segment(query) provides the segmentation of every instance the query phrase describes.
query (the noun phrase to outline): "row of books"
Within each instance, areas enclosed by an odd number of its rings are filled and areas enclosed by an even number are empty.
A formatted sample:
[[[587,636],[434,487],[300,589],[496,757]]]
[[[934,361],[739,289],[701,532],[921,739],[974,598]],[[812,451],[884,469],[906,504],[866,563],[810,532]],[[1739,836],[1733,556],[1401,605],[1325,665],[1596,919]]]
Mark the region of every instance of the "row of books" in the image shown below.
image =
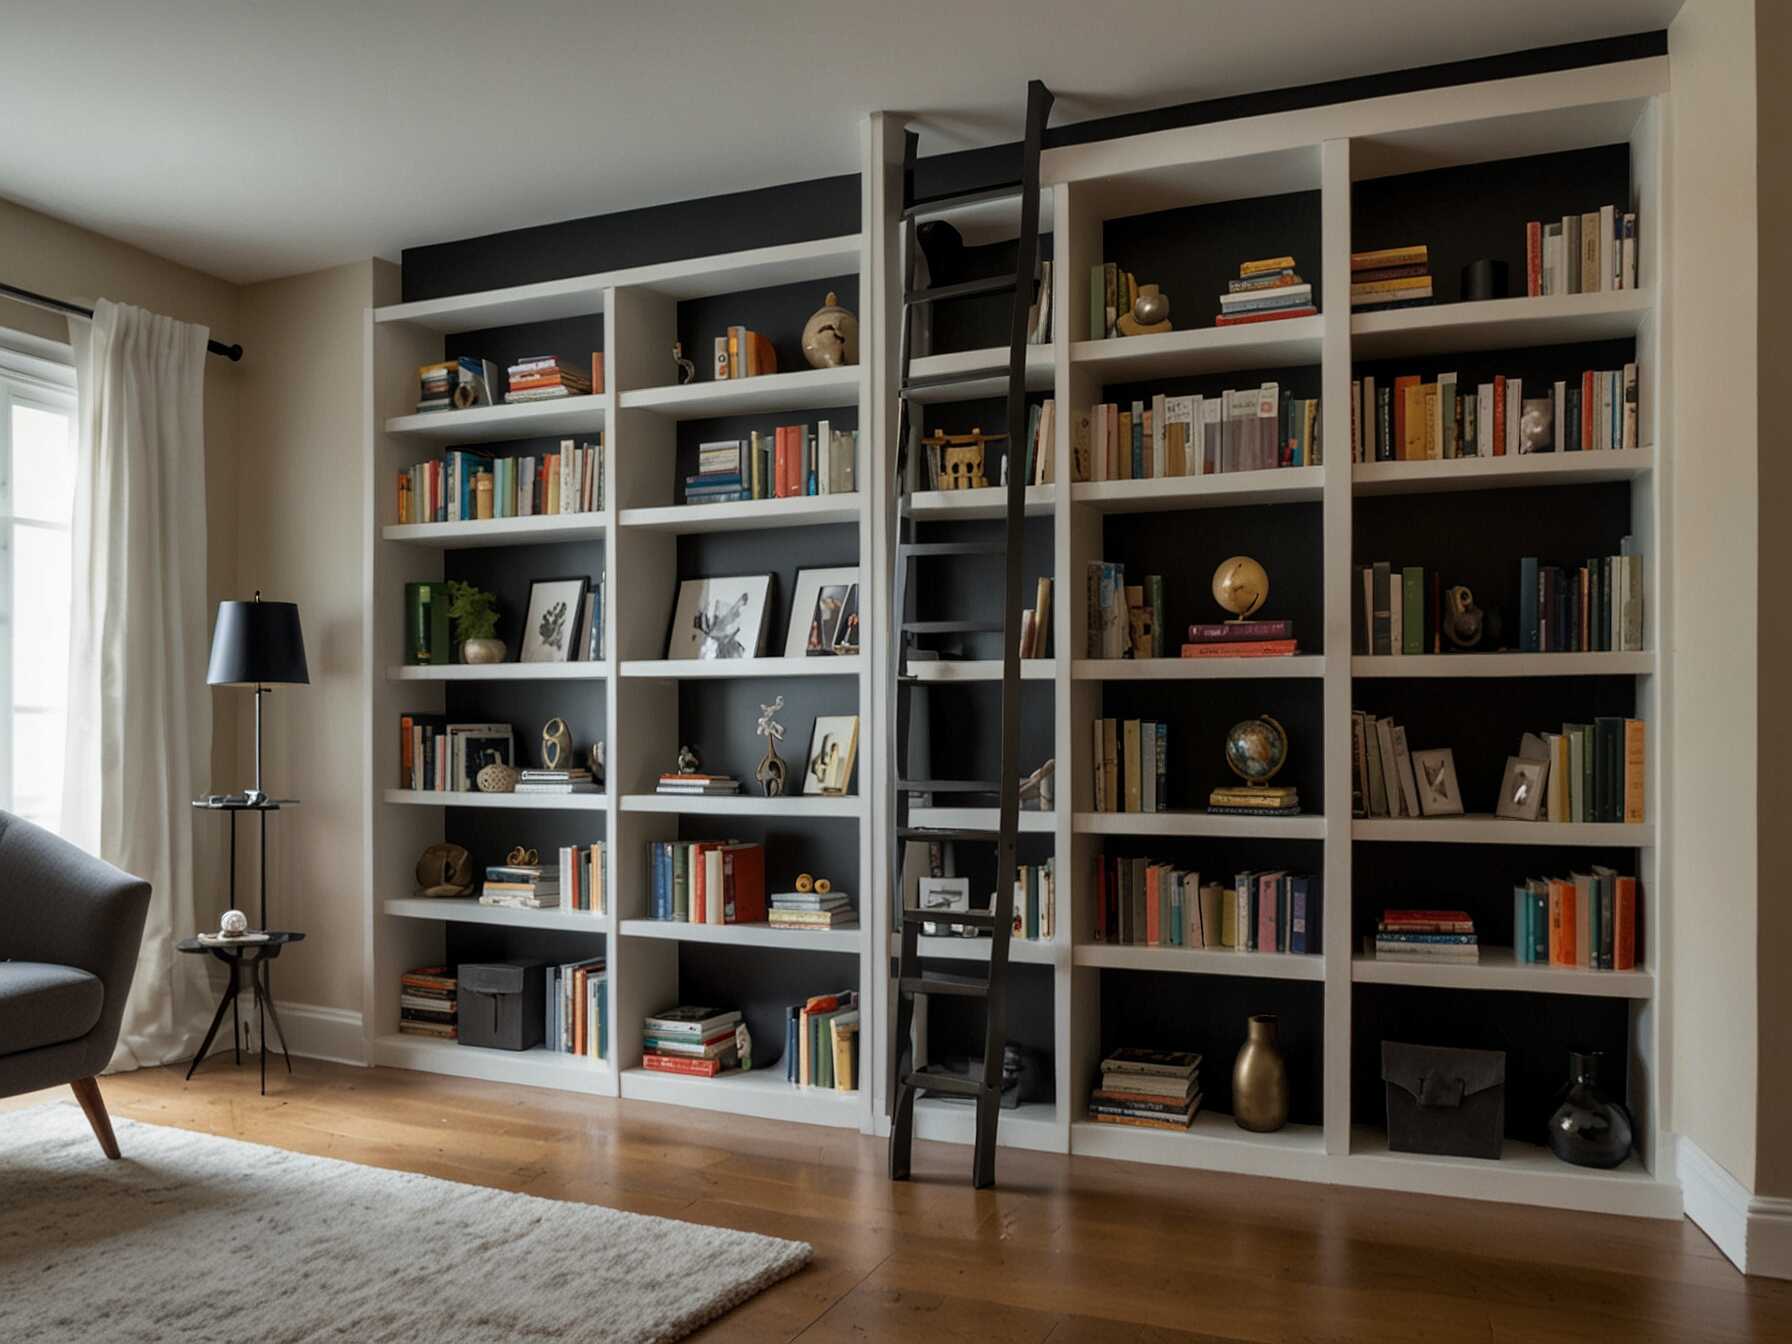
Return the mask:
[[[1539,564],[1537,557],[1525,557],[1520,560],[1519,635],[1521,650],[1528,652],[1641,652],[1644,647],[1644,563],[1632,536],[1621,539],[1619,555],[1591,558],[1577,569]]]
[[[1023,459],[1024,483],[1028,485],[1041,485],[1051,483],[1055,480],[1053,469],[1057,411],[1054,398],[1046,398],[1029,406],[1026,445]],[[1004,486],[1008,481],[1009,459],[1004,456],[1000,481]]]
[[[842,1092],[856,1092],[860,1071],[859,1040],[860,1017],[858,994],[851,990],[810,997],[802,1004],[787,1007],[784,1058],[786,1080],[796,1086],[824,1088]]]
[[[514,735],[510,724],[450,723],[444,715],[429,713],[408,713],[400,716],[400,768],[398,788],[415,791],[473,791],[478,772],[490,763],[514,764]]]
[[[1214,325],[1221,327],[1250,324],[1266,321],[1311,316],[1317,313],[1310,285],[1297,274],[1292,255],[1246,261],[1240,265],[1238,278],[1228,282],[1227,291],[1219,296],[1220,310]]]
[[[1358,583],[1354,594],[1353,653],[1381,656],[1417,655],[1442,652],[1441,619],[1442,586],[1439,574],[1419,566],[1394,567],[1390,562],[1378,562],[1358,568]]]
[[[1404,728],[1389,717],[1352,711],[1353,816],[1396,818],[1422,816],[1418,784]]]
[[[604,508],[604,440],[601,432],[595,443],[576,444],[572,439],[561,440],[558,452],[497,457],[477,449],[452,449],[396,474],[396,521],[401,524],[467,521],[598,512]]]
[[[768,337],[742,326],[729,326],[724,334],[714,338],[714,379],[720,381],[776,373],[778,369],[776,351]]]
[[[1219,882],[1203,883],[1199,872],[1175,864],[1142,857],[1097,856],[1093,939],[1109,944],[1270,951],[1299,954],[1320,953],[1320,877],[1281,871],[1236,873],[1230,886]]]
[[[1091,1122],[1176,1131],[1191,1127],[1202,1098],[1198,1074],[1201,1058],[1200,1054],[1121,1047],[1101,1061],[1099,1084],[1091,1093],[1088,1109]]]
[[[1351,254],[1351,306],[1353,312],[1381,311],[1428,305],[1434,300],[1433,279],[1429,267],[1428,244],[1412,244],[1357,252]]]
[[[1166,652],[1159,643],[1159,632],[1163,630],[1164,589],[1161,575],[1147,575],[1141,584],[1126,584],[1124,565],[1111,562],[1090,562],[1087,567],[1086,597],[1088,618],[1085,656],[1092,659],[1142,659],[1163,656]]]
[[[1095,482],[1209,475],[1236,471],[1317,465],[1323,462],[1319,399],[1288,397],[1274,381],[1255,388],[1228,390],[1212,396],[1155,394],[1150,401],[1136,400],[1126,407],[1110,402],[1091,408],[1086,435],[1079,418],[1072,446],[1077,479]]]
[[[507,387],[505,398],[506,404],[520,404],[587,395],[603,390],[603,353],[592,353],[588,371],[573,361],[550,355],[527,357],[507,367]]]
[[[399,1025],[400,1033],[426,1036],[452,1041],[458,1038],[457,977],[448,966],[424,966],[407,971],[401,975]]]
[[[1041,864],[1025,863],[1017,865],[1014,892],[1014,911],[1011,929],[1011,937],[1037,941],[1049,941],[1055,936],[1055,859],[1047,858]]]
[[[1560,732],[1528,735],[1520,751],[1521,759],[1548,759],[1543,782],[1543,817],[1549,821],[1641,824],[1645,819],[1646,757],[1646,730],[1644,720],[1601,715],[1590,724],[1564,724]]]
[[[1439,373],[1431,383],[1416,375],[1396,376],[1390,386],[1371,377],[1352,380],[1352,462],[1486,458],[1537,453],[1624,450],[1638,447],[1638,371],[1634,361],[1614,370],[1585,370],[1576,378],[1526,385],[1523,379],[1500,375],[1471,389],[1452,372]]]
[[[1048,259],[1041,262],[1037,299],[1029,306],[1027,344],[1042,345],[1051,343],[1052,319],[1052,261]]]
[[[642,1018],[643,1067],[653,1071],[709,1078],[739,1066],[738,1030],[743,1020],[740,1010],[681,1004]]]
[[[544,1048],[551,1052],[598,1060],[608,1058],[608,1012],[606,1000],[606,962],[602,957],[544,967],[545,1004],[544,1025]]]
[[[1455,910],[1406,910],[1384,909],[1377,925],[1376,933],[1367,950],[1377,960],[1461,964],[1479,963],[1479,944],[1473,921],[1467,912]]]
[[[1637,288],[1637,214],[1608,204],[1596,211],[1562,216],[1559,221],[1529,221],[1525,226],[1527,296],[1538,296],[1612,291]]]
[[[1042,577],[1037,580],[1035,606],[1023,609],[1019,642],[1019,658],[1045,658],[1050,656],[1053,579]]]
[[[649,843],[650,919],[716,925],[767,922],[764,846],[733,840],[721,842],[697,841],[655,841]]]
[[[1137,719],[1095,718],[1092,722],[1092,758],[1094,811],[1112,813],[1144,813],[1167,811],[1167,724]]]
[[[1139,290],[1136,278],[1113,262],[1094,264],[1091,268],[1089,322],[1089,340],[1099,340],[1117,337],[1122,334],[1117,325],[1120,319],[1132,312]]]
[[[808,930],[856,926],[857,916],[848,893],[831,889],[825,892],[812,890],[780,892],[771,894],[768,922],[772,927]]]
[[[812,429],[807,425],[782,426],[767,435],[753,430],[747,438],[706,442],[699,446],[697,472],[684,479],[684,503],[695,505],[820,495],[855,493],[858,431],[835,430],[825,418]]]
[[[1188,641],[1181,646],[1180,656],[1184,658],[1215,658],[1290,656],[1298,651],[1292,619],[1266,619],[1191,624],[1188,628]]]
[[[488,866],[479,904],[528,909],[561,909],[598,914],[608,913],[605,872],[606,844],[601,840],[582,846],[561,846],[555,868],[537,864]]]
[[[1514,935],[1516,959],[1522,964],[1544,964],[1602,970],[1628,971],[1636,968],[1638,904],[1638,880],[1595,865],[1589,873],[1573,873],[1567,878],[1532,879],[1514,888]]]

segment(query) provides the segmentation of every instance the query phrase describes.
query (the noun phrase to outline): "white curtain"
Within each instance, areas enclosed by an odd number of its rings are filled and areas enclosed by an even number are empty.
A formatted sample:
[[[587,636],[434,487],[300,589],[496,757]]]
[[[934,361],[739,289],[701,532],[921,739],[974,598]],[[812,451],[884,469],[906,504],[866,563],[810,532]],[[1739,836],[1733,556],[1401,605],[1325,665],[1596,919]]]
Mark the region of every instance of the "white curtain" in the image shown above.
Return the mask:
[[[112,1070],[163,1064],[193,1054],[207,1019],[207,986],[200,958],[175,952],[175,941],[196,932],[193,798],[202,793],[209,768],[211,721],[207,668],[206,528],[202,393],[207,329],[101,299],[92,320],[70,319],[78,398],[78,457],[72,525],[74,563],[63,831],[68,840],[151,883],[153,896]]]

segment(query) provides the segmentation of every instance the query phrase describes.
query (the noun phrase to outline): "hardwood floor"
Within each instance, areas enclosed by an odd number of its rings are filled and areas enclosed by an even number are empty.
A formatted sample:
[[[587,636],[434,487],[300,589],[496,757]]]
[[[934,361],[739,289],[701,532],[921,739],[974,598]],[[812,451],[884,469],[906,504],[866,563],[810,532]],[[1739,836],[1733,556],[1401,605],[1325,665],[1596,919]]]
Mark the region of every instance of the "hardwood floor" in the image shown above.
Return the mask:
[[[296,1076],[269,1073],[269,1096],[257,1096],[256,1071],[218,1055],[188,1084],[174,1068],[104,1078],[101,1084],[113,1115],[482,1185],[811,1241],[814,1263],[701,1333],[702,1341],[989,1341],[993,1344],[1168,1344],[1172,1341],[1495,1341],[1506,1344],[1622,1339],[1631,1343],[1792,1339],[1792,1284],[1744,1279],[1691,1223],[1605,1217],[1002,1151],[995,1191],[968,1189],[969,1149],[917,1142],[913,1182],[887,1182],[883,1141],[847,1133],[411,1073],[295,1060]],[[60,1089],[0,1102],[0,1110],[71,1095]]]

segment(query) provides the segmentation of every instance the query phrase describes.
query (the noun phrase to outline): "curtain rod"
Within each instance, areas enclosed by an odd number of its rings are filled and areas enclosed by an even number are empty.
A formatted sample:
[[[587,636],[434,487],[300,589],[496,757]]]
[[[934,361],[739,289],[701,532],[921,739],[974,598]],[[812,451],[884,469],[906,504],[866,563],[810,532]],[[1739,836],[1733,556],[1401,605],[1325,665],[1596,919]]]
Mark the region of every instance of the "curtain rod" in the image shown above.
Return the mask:
[[[94,316],[93,310],[68,302],[51,298],[0,282],[0,295],[35,307],[90,318]],[[241,345],[227,345],[215,340],[208,339],[207,346],[209,353],[222,356],[234,362],[241,359],[243,352]]]

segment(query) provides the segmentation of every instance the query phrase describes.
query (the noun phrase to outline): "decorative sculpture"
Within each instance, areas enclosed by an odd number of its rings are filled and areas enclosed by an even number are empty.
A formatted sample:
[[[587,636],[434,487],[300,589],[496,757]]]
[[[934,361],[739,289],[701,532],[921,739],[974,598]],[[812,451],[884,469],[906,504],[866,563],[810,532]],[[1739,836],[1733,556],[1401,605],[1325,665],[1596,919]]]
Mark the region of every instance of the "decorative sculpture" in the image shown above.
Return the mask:
[[[687,745],[681,745],[677,753],[676,762],[677,772],[681,774],[695,774],[701,769],[701,761],[699,755],[693,748]]]
[[[429,897],[463,897],[471,895],[475,884],[471,854],[463,847],[454,843],[439,842],[426,847],[419,859],[415,870],[421,896]]]
[[[556,717],[549,720],[542,730],[542,760],[544,768],[551,770],[569,769],[573,758],[573,749],[570,733],[563,718]]]
[[[949,435],[940,430],[922,439],[923,446],[929,450],[929,460],[933,462],[937,488],[943,490],[955,490],[983,488],[989,485],[986,473],[986,450],[988,444],[1005,440],[1006,434],[984,434],[978,426],[968,434]]]
[[[505,762],[496,750],[487,749],[485,753],[486,763],[475,777],[475,785],[480,792],[491,793],[514,793],[521,772]]]
[[[859,333],[857,320],[853,313],[839,304],[836,292],[828,291],[823,306],[809,318],[802,333],[801,344],[806,359],[813,368],[826,368],[857,364],[859,359]]]
[[[683,355],[682,342],[675,342],[672,348],[672,352],[675,363],[679,371],[678,381],[680,385],[686,385],[692,383],[695,378],[695,364]]]
[[[777,754],[777,744],[784,735],[784,727],[773,718],[784,706],[784,699],[780,694],[771,705],[761,704],[762,713],[757,722],[756,734],[767,738],[766,751],[755,771],[755,779],[760,784],[764,796],[769,798],[783,795],[787,780],[787,765]]]
[[[1163,294],[1158,284],[1140,285],[1132,309],[1119,317],[1115,324],[1117,332],[1124,337],[1167,332],[1171,330],[1168,296]]]

